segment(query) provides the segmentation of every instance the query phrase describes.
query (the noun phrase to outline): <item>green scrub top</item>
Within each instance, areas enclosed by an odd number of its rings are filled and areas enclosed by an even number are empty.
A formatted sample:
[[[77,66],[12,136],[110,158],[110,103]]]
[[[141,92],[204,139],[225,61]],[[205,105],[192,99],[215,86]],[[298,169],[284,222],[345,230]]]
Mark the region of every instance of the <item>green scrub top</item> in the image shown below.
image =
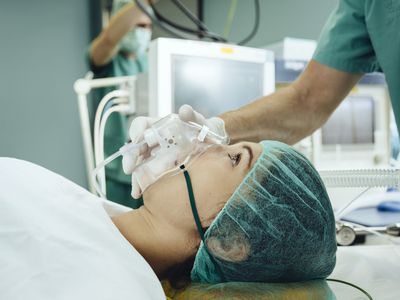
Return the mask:
[[[106,190],[108,199],[123,205],[133,208],[137,208],[142,204],[142,200],[134,200],[131,196],[131,177],[123,173],[122,165],[122,159],[121,156],[106,166]],[[119,53],[106,65],[100,67],[94,66],[90,59],[89,52],[87,52],[87,59],[90,69],[94,74],[94,78],[114,77],[135,75],[142,72],[146,72],[148,68],[147,54],[135,59],[130,59]],[[104,150],[105,158],[119,150],[119,148],[128,141],[128,129],[129,131],[128,117],[114,112],[109,118],[105,127],[104,146]],[[117,87],[104,88],[93,90],[93,101],[94,105],[92,109],[95,111],[103,96]]]
[[[367,73],[376,71],[380,71],[384,72],[388,86],[394,113],[398,129],[400,129],[400,0],[339,0],[338,6],[332,13],[322,31],[318,45],[313,58],[320,63],[345,72],[354,73]]]

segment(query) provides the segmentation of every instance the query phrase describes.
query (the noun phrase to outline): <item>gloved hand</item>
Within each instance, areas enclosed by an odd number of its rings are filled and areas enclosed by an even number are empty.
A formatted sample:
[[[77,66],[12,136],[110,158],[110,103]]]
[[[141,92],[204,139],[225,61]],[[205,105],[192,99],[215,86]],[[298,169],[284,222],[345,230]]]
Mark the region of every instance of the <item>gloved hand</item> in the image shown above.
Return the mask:
[[[225,130],[225,126],[224,122],[221,118],[215,117],[207,119],[202,115],[194,110],[190,105],[182,105],[179,110],[179,117],[182,121],[189,122],[194,122],[200,125],[205,125],[212,131],[225,138],[225,142],[229,143],[229,138]],[[122,163],[124,172],[128,175],[132,174],[134,169],[146,158],[150,156],[153,149],[146,146],[139,149],[135,149],[123,155]],[[141,116],[134,119],[130,125],[129,134],[130,138],[133,143],[139,143],[143,141],[144,137],[144,131],[152,126],[159,119]],[[138,179],[136,176],[132,176],[132,192],[131,194],[133,198],[139,198],[143,192],[140,187]],[[167,159],[162,162],[157,161],[157,168],[160,174],[167,170],[171,167]],[[140,183],[144,186],[143,182]],[[170,160],[173,162],[176,160]]]
[[[122,164],[125,174],[131,175],[135,167],[141,163],[144,158],[149,156],[152,149],[146,146],[139,149],[135,149],[131,151],[124,154],[122,160]],[[153,125],[157,120],[156,118],[146,117],[141,116],[134,119],[131,124],[129,130],[129,137],[133,143],[138,143],[143,141],[144,135],[144,131]],[[135,176],[132,176],[132,197],[137,198],[141,196],[142,192],[137,180]]]
[[[188,122],[192,122],[196,123],[200,125],[205,125],[212,131],[223,137],[226,144],[229,144],[229,137],[225,129],[225,124],[223,120],[218,117],[214,117],[207,119],[201,114],[197,112],[189,105],[185,104],[180,107],[179,112],[179,118],[183,121]]]

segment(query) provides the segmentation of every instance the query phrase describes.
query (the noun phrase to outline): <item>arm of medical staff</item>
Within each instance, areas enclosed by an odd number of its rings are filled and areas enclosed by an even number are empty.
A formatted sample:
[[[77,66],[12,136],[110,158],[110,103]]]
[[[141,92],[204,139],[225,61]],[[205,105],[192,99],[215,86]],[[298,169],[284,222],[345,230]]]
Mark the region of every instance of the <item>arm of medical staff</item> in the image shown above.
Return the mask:
[[[89,52],[92,63],[96,66],[102,66],[109,63],[118,50],[118,44],[123,37],[132,29],[139,24],[143,14],[139,8],[134,3],[130,3],[125,6],[112,17],[109,24],[92,43]]]
[[[261,98],[237,110],[224,113],[220,117],[224,120],[226,130],[232,143],[242,140],[257,141],[269,139],[282,141],[292,145],[310,134],[323,125],[332,113],[363,74],[348,73],[337,70],[312,60],[297,80],[287,87],[267,96]]]

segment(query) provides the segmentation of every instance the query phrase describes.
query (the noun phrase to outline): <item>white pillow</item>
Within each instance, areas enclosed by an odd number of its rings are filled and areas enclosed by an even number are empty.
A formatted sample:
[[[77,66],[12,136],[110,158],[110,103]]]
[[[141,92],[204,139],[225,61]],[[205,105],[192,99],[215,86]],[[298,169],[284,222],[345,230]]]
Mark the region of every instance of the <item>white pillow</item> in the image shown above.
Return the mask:
[[[120,233],[109,217],[104,207],[111,213],[124,210],[124,207],[104,202],[92,194],[61,176],[31,163],[11,158],[0,158],[0,299],[68,299],[81,300],[96,299],[165,299],[161,285],[156,275],[145,260]]]

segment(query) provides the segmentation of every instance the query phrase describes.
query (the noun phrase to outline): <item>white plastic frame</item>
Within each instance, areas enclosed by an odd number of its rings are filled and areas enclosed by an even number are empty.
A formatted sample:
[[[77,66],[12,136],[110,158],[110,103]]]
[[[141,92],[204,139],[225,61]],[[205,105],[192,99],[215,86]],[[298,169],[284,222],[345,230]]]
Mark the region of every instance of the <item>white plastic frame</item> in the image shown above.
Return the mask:
[[[130,96],[125,102],[118,105],[124,106],[115,110],[122,113],[133,114],[135,111],[135,105],[134,92],[136,76],[132,76],[116,77],[96,79],[91,79],[91,73],[84,78],[78,79],[74,84],[74,91],[76,92],[77,96],[81,128],[82,134],[86,168],[87,178],[89,191],[96,193],[92,175],[91,172],[94,170],[96,161],[95,156],[95,149],[98,154],[98,148],[102,145],[94,145],[92,137],[89,115],[88,104],[88,95],[93,89],[114,86],[125,86],[130,88]],[[104,137],[99,135],[96,140],[101,141]],[[100,183],[104,183],[104,179],[101,179]],[[99,132],[93,134],[101,134]],[[98,160],[102,159],[100,156]],[[105,192],[105,186],[103,188]]]

